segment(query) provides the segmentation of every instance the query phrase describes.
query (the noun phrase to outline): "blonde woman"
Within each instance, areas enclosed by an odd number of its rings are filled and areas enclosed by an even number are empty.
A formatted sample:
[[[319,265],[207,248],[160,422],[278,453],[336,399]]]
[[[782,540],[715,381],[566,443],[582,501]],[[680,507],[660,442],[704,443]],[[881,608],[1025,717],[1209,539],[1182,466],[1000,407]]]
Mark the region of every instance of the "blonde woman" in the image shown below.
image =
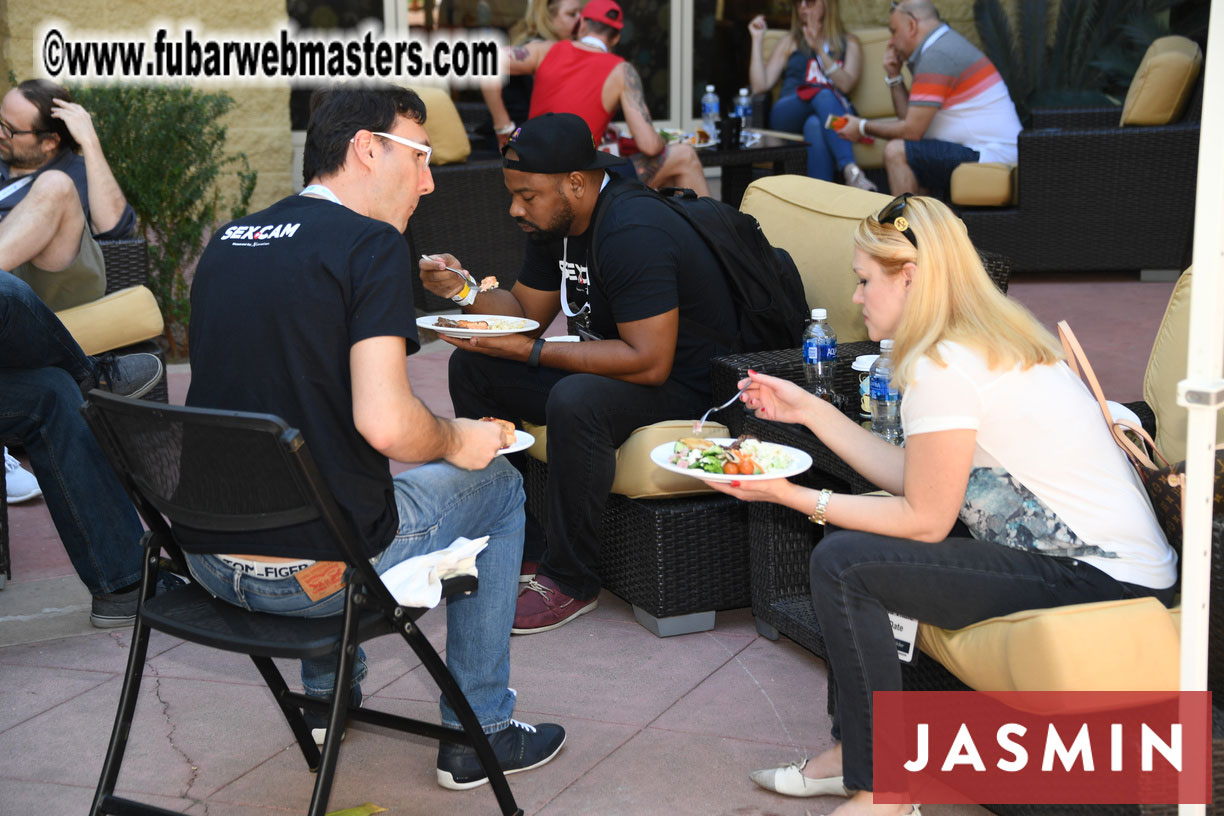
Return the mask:
[[[766,26],[765,16],[759,15],[748,24],[751,43],[749,82],[753,94],[768,92],[782,78],[782,88],[770,116],[770,126],[778,130],[802,133],[808,144],[808,176],[833,181],[839,172],[845,183],[869,190],[877,189],[854,162],[853,147],[824,124],[828,115],[843,115],[854,111],[847,97],[859,80],[862,62],[862,48],[858,39],[843,28],[837,9],[837,0],[798,0],[793,7],[791,33],[778,43],[766,59],[763,54],[763,42]]]
[[[715,486],[743,499],[772,501],[798,510],[829,529],[811,555],[812,598],[828,650],[834,747],[812,760],[751,774],[761,787],[792,796],[838,795],[850,797],[835,814],[905,814],[909,805],[872,805],[872,692],[901,689],[901,672],[887,611],[951,629],[1020,610],[1143,596],[1171,604],[1177,575],[1175,555],[1161,532],[1138,476],[1109,434],[1094,399],[1063,361],[1056,341],[1023,307],[1001,294],[989,280],[961,222],[940,201],[905,194],[859,224],[855,237],[854,270],[860,281],[855,296],[871,339],[895,338],[895,382],[903,393],[901,416],[907,445],[895,448],[793,383],[751,372],[743,400],[760,418],[806,425],[842,459],[893,496],[842,495],[776,480]]]
[[[531,0],[524,19],[511,30],[510,50],[518,49],[530,42],[551,42],[574,38],[585,0]],[[516,126],[528,118],[533,83],[531,75],[511,76],[504,87],[496,81],[482,85],[482,94],[490,111],[498,148],[504,147]]]

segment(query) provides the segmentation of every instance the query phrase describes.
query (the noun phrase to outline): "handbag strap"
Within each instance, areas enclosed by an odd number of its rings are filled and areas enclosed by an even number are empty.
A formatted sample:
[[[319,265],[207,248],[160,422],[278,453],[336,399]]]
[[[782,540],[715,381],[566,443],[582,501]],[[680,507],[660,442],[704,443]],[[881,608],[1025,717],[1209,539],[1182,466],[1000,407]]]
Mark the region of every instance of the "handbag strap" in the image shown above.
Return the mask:
[[[1059,335],[1066,357],[1066,361],[1073,373],[1085,380],[1096,400],[1112,436],[1136,467],[1151,470],[1161,469],[1150,456],[1126,435],[1127,430],[1138,436],[1160,461],[1164,467],[1168,467],[1168,462],[1158,450],[1153,439],[1143,427],[1127,419],[1115,419],[1110,412],[1101,386],[1078,340],[1064,319],[1057,324]]]

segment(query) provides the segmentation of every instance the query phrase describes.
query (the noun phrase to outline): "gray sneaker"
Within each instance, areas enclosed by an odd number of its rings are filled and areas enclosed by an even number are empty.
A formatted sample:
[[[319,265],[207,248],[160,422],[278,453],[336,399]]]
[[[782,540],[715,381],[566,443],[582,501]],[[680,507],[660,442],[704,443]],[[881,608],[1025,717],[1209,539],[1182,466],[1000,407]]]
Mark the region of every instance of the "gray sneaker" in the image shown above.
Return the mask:
[[[99,594],[92,597],[90,621],[94,627],[104,629],[125,627],[133,625],[140,599],[140,588],[138,583],[134,588],[121,592]],[[163,569],[159,573],[156,593],[160,594],[163,591],[185,585],[188,581]]]
[[[846,185],[872,192],[878,192],[877,187],[856,164],[852,163],[846,166],[843,172]]]
[[[104,388],[119,396],[138,398],[149,392],[160,380],[165,369],[157,356],[151,353],[137,353],[119,356],[109,352],[97,358],[99,387]]]

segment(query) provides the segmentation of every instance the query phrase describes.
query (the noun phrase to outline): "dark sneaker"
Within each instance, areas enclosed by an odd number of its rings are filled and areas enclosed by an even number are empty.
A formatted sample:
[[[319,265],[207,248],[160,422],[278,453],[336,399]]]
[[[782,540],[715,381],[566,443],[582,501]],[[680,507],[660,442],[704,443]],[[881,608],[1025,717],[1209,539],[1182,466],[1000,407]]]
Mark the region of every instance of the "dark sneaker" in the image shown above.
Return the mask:
[[[533,727],[512,719],[507,728],[487,736],[504,774],[508,775],[542,766],[554,758],[565,742],[565,732],[562,726],[546,722]],[[443,741],[440,745],[437,764],[437,781],[440,786],[453,790],[466,790],[487,783],[488,778],[473,748]]]
[[[137,353],[120,356],[110,353],[97,357],[99,383],[99,387],[104,388],[119,396],[138,398],[149,392],[161,379],[164,369],[163,365],[156,355],[149,353]]]
[[[303,709],[303,717],[311,731],[313,739],[320,748],[324,745],[327,735],[328,716],[327,712],[319,712],[308,709]],[[351,708],[361,708],[363,696],[359,685],[353,685],[350,697]],[[346,732],[342,730],[341,740],[343,740]],[[315,698],[329,701],[331,698]]]
[[[140,595],[140,588],[138,584],[133,588],[120,592],[96,595],[92,597],[90,621],[94,627],[104,629],[126,627],[134,624]],[[182,578],[167,571],[160,571],[157,592],[184,585],[186,581]]]
[[[550,578],[541,575],[530,581],[520,590],[511,632],[515,634],[528,634],[546,631],[557,628],[579,616],[596,608],[599,599],[579,600],[568,596]]]
[[[521,566],[519,580],[520,583],[527,583],[533,580],[536,576],[539,566],[539,561],[523,559]]]

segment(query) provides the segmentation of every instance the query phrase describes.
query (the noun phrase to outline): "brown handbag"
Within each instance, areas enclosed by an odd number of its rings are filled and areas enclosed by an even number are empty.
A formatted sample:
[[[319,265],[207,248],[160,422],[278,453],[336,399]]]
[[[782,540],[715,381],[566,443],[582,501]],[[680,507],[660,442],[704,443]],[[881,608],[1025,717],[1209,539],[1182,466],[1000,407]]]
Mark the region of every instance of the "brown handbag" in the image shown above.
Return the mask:
[[[1081,346],[1066,321],[1059,321],[1058,327],[1068,366],[1079,376],[1083,378],[1097,400],[1112,436],[1136,468],[1151,502],[1157,519],[1170,545],[1180,552],[1183,532],[1182,525],[1184,499],[1185,461],[1170,465],[1156,447],[1154,440],[1141,426],[1127,419],[1114,419],[1109,410],[1101,386]],[[1219,515],[1224,507],[1224,450],[1217,445],[1214,469],[1213,515]]]

